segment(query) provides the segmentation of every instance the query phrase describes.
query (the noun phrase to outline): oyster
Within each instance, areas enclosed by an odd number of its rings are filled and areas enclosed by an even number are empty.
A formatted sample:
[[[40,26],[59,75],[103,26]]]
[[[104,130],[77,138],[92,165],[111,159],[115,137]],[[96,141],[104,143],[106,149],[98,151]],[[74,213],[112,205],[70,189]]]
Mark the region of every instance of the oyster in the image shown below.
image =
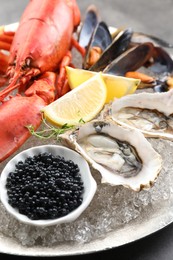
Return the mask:
[[[153,149],[151,145],[140,131],[132,129],[126,129],[116,124],[112,121],[104,121],[94,120],[83,125],[73,132],[66,136],[66,143],[82,155],[91,165],[95,169],[99,171],[102,177],[102,183],[108,183],[112,185],[122,185],[135,191],[139,191],[142,189],[146,189],[151,187],[160,172],[162,163],[161,156]]]
[[[119,99],[117,99],[112,103],[111,110],[111,116],[114,121],[123,126],[127,126],[131,128],[136,128],[143,132],[147,136],[159,137],[168,139],[173,140],[173,90],[162,93],[145,93],[145,92],[132,95],[125,96]]]

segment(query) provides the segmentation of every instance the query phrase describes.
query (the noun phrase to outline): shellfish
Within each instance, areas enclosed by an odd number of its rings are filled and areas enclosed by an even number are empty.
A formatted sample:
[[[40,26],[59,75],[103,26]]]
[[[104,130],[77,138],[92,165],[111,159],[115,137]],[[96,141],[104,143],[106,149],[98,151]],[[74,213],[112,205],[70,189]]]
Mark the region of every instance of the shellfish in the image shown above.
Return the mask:
[[[123,126],[129,127],[134,129],[138,129],[142,132],[147,136],[164,138],[168,139],[173,140],[173,90],[162,93],[146,93],[144,92],[126,96],[119,99],[114,99],[116,100],[112,103],[111,110],[111,116],[114,121],[119,124]]]
[[[147,189],[151,187],[155,181],[161,169],[162,163],[161,156],[153,149],[151,145],[140,131],[128,128],[128,130],[116,124],[112,121],[106,121],[94,120],[80,126],[78,129],[64,137],[66,144],[78,152],[89,162],[92,167],[100,172],[102,179],[102,183],[107,183],[111,185],[122,185],[135,191],[139,191],[142,189]]]

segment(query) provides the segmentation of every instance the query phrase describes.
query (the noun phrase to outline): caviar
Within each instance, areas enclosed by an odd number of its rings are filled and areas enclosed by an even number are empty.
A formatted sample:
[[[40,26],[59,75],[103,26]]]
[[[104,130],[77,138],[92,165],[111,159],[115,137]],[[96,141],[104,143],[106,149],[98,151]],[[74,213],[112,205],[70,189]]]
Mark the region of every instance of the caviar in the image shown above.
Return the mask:
[[[56,156],[46,152],[44,153],[40,153],[32,157],[28,157],[24,162],[20,161],[15,165],[15,170],[9,173],[6,185],[8,197],[8,201],[11,206],[19,210],[20,213],[25,215],[34,220],[43,219],[53,219],[64,216],[78,207],[82,202],[83,198],[82,198],[84,189],[83,182],[81,179],[80,171],[78,165],[70,160],[65,160],[64,157]]]

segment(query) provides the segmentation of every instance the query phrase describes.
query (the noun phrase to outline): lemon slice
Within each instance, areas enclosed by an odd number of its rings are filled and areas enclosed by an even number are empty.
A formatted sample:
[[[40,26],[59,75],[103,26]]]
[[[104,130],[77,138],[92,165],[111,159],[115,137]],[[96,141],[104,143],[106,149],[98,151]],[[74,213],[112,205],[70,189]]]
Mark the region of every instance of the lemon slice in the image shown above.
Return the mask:
[[[129,78],[120,76],[116,76],[108,74],[102,73],[102,76],[107,88],[107,92],[106,103],[108,103],[114,99],[115,98],[119,98],[128,94],[130,94],[134,93],[140,83],[140,80],[138,79]],[[98,74],[98,72],[94,72],[86,70],[80,69],[75,69],[67,66],[66,69],[69,85],[71,89],[73,89],[77,87],[84,82],[93,76]]]
[[[82,120],[85,122],[92,120],[101,110],[104,106],[107,94],[107,90],[104,82],[102,78],[100,73],[90,79],[86,81],[78,87],[72,90],[65,95],[55,101],[44,108],[43,111],[45,118],[57,125],[62,125],[66,124],[70,125],[74,125],[78,124]]]

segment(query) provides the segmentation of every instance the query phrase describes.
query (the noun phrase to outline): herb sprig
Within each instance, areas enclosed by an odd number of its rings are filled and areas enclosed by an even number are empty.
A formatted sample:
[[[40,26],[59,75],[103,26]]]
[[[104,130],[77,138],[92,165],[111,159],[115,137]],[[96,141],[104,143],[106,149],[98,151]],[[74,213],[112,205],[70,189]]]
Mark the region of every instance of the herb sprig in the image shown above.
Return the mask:
[[[55,137],[58,141],[60,138],[61,134],[63,134],[68,131],[71,130],[75,129],[76,127],[75,125],[71,125],[65,124],[60,127],[56,127],[52,125],[49,125],[44,118],[42,120],[45,126],[43,130],[37,131],[34,130],[34,126],[32,125],[27,126],[27,127],[29,131],[32,135],[38,137],[36,138],[45,139],[49,139]],[[79,124],[83,124],[86,122],[82,119],[80,119],[79,122]]]
[[[47,120],[43,119],[43,122],[46,127],[46,128],[42,129],[44,130],[36,131],[34,130],[34,126],[32,125],[27,126],[28,129],[32,135],[37,137],[41,139],[49,139],[55,137],[58,141],[59,139],[61,134],[63,134],[67,131],[71,130],[75,128],[75,126],[73,125],[64,124],[63,126],[59,127],[54,127],[53,125],[49,125],[46,121]]]

